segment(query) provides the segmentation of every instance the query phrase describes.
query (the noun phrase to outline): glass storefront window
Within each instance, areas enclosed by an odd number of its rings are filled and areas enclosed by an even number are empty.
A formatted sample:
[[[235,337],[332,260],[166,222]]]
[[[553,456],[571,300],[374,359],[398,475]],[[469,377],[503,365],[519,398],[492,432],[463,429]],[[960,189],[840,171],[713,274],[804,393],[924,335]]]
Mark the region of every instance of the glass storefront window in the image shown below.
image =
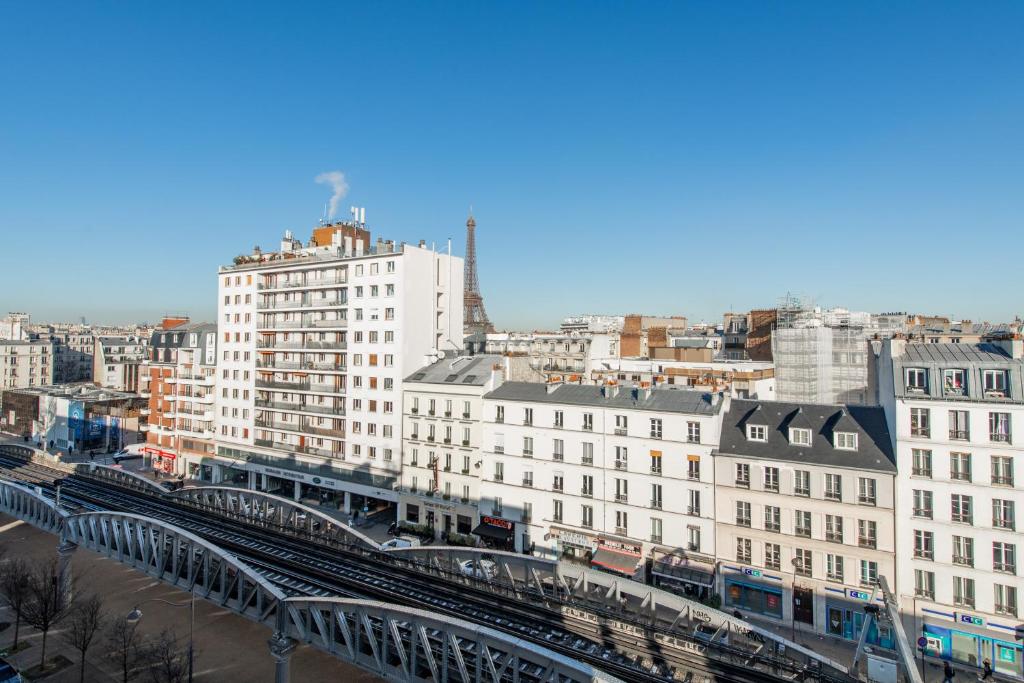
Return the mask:
[[[965,663],[974,666],[980,666],[980,662],[978,656],[978,637],[969,634],[953,631],[951,640],[952,648],[952,658],[956,661]]]
[[[743,609],[779,618],[782,616],[782,595],[781,591],[757,587],[751,585],[735,582],[727,582],[726,598],[729,605]]]

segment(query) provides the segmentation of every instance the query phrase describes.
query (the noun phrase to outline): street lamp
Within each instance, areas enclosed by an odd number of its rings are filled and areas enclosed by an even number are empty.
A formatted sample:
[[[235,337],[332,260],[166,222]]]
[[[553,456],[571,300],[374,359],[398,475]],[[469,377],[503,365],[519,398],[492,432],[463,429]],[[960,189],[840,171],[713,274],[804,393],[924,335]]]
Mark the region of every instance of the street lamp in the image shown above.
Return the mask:
[[[800,558],[792,557],[791,562],[794,568],[794,576],[792,584],[792,588],[791,607],[792,611],[791,618],[791,641],[796,644],[795,635],[797,597],[797,573],[802,567],[803,563]]]
[[[173,607],[184,607],[188,606],[190,610],[189,635],[187,660],[188,670],[188,682],[192,683],[193,679],[194,659],[194,646],[195,598],[194,591],[190,591],[190,601],[183,603],[175,603],[159,598],[151,598],[136,604],[133,608],[126,616],[125,621],[130,624],[135,625],[142,619],[143,614],[139,607],[150,602],[156,602]]]

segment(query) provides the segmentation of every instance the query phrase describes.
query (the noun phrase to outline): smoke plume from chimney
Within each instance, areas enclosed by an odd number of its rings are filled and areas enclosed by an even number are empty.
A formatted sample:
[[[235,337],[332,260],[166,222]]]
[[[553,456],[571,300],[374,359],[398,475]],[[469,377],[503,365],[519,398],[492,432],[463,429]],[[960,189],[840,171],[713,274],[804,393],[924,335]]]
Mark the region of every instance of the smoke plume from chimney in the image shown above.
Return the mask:
[[[332,171],[319,174],[315,179],[315,183],[331,185],[333,193],[330,199],[328,218],[334,218],[340,201],[346,196],[349,188],[344,175],[341,171]]]

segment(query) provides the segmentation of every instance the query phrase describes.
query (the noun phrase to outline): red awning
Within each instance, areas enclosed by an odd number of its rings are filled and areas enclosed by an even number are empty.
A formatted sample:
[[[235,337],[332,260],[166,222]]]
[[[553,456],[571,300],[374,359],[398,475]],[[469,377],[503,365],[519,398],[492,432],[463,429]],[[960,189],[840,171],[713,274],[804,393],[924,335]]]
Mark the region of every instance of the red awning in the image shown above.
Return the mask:
[[[633,576],[641,557],[634,554],[621,552],[605,547],[599,547],[592,560],[592,564],[629,576]]]
[[[142,452],[150,454],[160,458],[175,459],[176,455],[173,453],[167,452],[160,449],[150,447],[142,448]]]

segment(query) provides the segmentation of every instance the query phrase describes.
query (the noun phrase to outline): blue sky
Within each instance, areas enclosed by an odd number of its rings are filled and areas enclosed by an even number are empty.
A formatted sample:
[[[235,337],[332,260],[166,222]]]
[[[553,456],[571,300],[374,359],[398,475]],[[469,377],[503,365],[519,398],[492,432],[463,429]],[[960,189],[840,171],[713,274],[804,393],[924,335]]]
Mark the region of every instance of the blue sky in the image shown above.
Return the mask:
[[[1024,245],[1024,4],[1017,2],[687,3],[48,3],[0,4],[0,310],[29,310],[36,319],[152,320],[171,310],[211,319],[215,310],[216,266],[257,244],[271,248],[288,227],[307,237],[331,191],[312,181],[321,171],[342,170],[351,188],[341,206],[364,205],[374,234],[403,241],[452,239],[461,254],[467,205],[475,207],[481,284],[489,314],[499,327],[552,327],[568,313],[640,311],[717,320],[723,310],[769,306],[788,291],[856,309],[920,311],[996,321],[1021,313],[1020,261]]]

